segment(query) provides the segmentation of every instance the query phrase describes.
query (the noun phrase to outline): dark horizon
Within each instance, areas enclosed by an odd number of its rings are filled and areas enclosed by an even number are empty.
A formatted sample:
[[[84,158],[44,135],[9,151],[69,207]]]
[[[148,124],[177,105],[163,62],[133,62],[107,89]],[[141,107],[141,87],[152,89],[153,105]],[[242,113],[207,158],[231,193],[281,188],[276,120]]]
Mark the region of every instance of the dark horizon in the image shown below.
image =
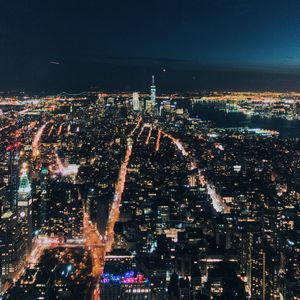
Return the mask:
[[[182,70],[168,69],[164,72],[157,69],[153,71],[154,68],[133,67],[129,70],[115,65],[112,70],[106,71],[112,75],[102,79],[102,83],[92,79],[85,78],[85,82],[80,78],[76,78],[72,81],[65,82],[62,74],[56,75],[54,80],[52,76],[46,80],[36,77],[27,78],[26,80],[16,80],[16,84],[0,89],[0,92],[4,93],[13,91],[18,92],[24,92],[28,94],[40,93],[53,94],[57,94],[62,92],[75,93],[95,91],[99,91],[112,93],[117,92],[136,92],[150,93],[151,75],[155,75],[155,82],[158,94],[173,93],[184,93],[222,91],[235,92],[263,92],[267,91],[274,92],[300,92],[300,73],[294,71],[289,74],[287,72],[271,72],[267,70],[259,70],[251,69],[243,70],[235,68],[224,68],[221,70],[206,66],[197,72],[189,69]],[[114,78],[114,82],[110,82],[110,78]]]
[[[277,0],[258,1],[206,0],[173,0],[144,2],[133,0],[127,3],[115,0],[109,3],[101,1],[52,1],[48,3],[33,0],[16,2],[5,2],[0,5],[3,16],[0,21],[0,63],[1,67],[0,90],[55,91],[67,90],[72,91],[86,90],[94,87],[108,91],[137,90],[148,91],[152,73],[157,77],[158,91],[171,91],[186,92],[196,90],[253,90],[300,91],[300,34],[299,27],[300,3],[294,0],[284,2]]]

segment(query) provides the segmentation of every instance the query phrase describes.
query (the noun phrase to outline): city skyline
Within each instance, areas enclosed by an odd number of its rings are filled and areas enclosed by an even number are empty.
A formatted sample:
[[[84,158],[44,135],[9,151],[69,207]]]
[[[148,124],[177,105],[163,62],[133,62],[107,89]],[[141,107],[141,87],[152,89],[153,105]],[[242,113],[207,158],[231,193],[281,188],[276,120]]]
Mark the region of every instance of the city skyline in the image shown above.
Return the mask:
[[[112,93],[91,92],[79,95],[29,96],[18,95],[1,98],[0,197],[0,280],[0,296],[6,300],[35,299],[100,300],[135,299],[166,300],[234,300],[296,300],[300,297],[299,240],[299,155],[300,93],[213,92],[200,95],[161,95],[155,91],[159,86],[153,76],[146,93]]]
[[[300,300],[300,0],[256,0],[86,0],[19,0],[2,2],[0,6],[0,243],[0,300]]]

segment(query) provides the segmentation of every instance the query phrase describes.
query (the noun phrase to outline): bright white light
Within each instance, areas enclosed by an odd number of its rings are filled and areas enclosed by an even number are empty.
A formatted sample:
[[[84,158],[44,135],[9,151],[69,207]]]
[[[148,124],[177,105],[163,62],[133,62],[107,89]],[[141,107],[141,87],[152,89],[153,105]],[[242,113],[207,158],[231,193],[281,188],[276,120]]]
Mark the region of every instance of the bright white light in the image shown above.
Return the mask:
[[[63,176],[76,176],[78,172],[79,167],[80,166],[75,164],[72,164],[68,165],[68,166],[64,168],[63,173],[62,171]]]
[[[217,194],[215,190],[212,186],[208,185],[207,191],[210,196],[212,200],[212,202],[214,209],[218,212],[223,212],[224,210],[224,205],[220,195]]]

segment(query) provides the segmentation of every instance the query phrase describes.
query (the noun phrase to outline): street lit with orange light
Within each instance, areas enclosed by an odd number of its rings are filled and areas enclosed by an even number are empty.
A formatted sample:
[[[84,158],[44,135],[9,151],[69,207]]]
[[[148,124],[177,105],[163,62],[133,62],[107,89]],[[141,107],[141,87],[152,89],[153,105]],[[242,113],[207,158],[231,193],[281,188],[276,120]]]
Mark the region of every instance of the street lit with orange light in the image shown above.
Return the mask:
[[[92,263],[92,275],[96,278],[97,278],[102,274],[105,255],[105,244],[103,238],[102,238],[97,230],[96,226],[91,222],[87,213],[85,211],[84,215],[83,226],[85,241],[85,247],[89,250],[91,251]]]
[[[114,242],[114,228],[116,223],[119,219],[121,201],[122,199],[122,195],[124,190],[127,171],[128,164],[132,153],[132,143],[129,139],[127,142],[127,148],[125,156],[120,168],[118,178],[115,189],[115,193],[113,199],[106,228],[105,236],[101,237],[94,224],[90,221],[87,213],[84,213],[84,235],[86,239],[86,247],[91,250],[91,253],[93,265],[92,273],[96,280],[102,275],[104,266],[105,258],[106,253],[112,251],[112,245]],[[93,300],[100,300],[100,295],[99,284],[97,283],[94,289],[93,296]],[[137,125],[131,133],[130,136],[137,130],[141,121],[140,117]]]
[[[144,124],[141,128],[141,129],[137,137],[139,138],[142,134],[145,128],[145,126]]]
[[[61,134],[63,125],[61,124],[59,127],[57,135],[60,136]]]
[[[161,131],[161,129],[158,129],[158,133],[156,143],[156,147],[155,148],[156,152],[159,151],[160,145]]]
[[[163,136],[168,138],[171,139],[171,140],[177,147],[181,152],[183,156],[188,156],[188,153],[184,148],[182,144],[179,140],[175,138],[170,134],[163,131],[162,132]]]
[[[32,145],[32,152],[33,158],[36,158],[39,154],[39,143],[44,130],[46,126],[46,124],[45,124],[41,126],[37,132],[33,140]]]
[[[269,273],[278,274],[279,283],[272,294],[285,295],[282,287],[292,269],[261,244],[265,239],[270,247],[275,247],[282,256],[295,264],[297,256],[297,236],[293,234],[297,224],[296,211],[299,200],[297,173],[293,167],[299,165],[298,140],[293,138],[285,139],[264,128],[218,127],[193,111],[199,103],[181,94],[156,98],[156,87],[153,76],[150,95],[135,93],[108,94],[89,92],[85,94],[71,95],[65,92],[42,100],[36,109],[20,104],[17,112],[0,115],[0,129],[2,154],[0,191],[1,209],[0,229],[1,252],[10,254],[1,256],[1,273],[0,298],[7,300],[19,300],[21,295],[32,295],[32,299],[110,300],[114,294],[119,299],[175,299],[173,292],[195,299],[222,297],[228,294],[230,299],[246,300],[256,293],[251,276],[267,279],[262,291],[269,292],[268,282],[277,285]],[[288,99],[284,110],[293,103]],[[240,103],[242,109],[249,110],[248,106]],[[283,231],[289,234],[285,237],[281,235]]]
[[[142,121],[142,117],[140,116],[139,116],[137,124],[135,126],[131,132],[130,131],[129,137],[131,137],[136,131],[139,127]]]
[[[151,137],[152,131],[152,126],[150,126],[149,129],[148,135],[146,140],[145,143],[147,146],[149,143],[149,141]]]
[[[114,226],[116,222],[117,222],[119,218],[120,208],[122,197],[123,192],[124,190],[127,171],[127,167],[132,153],[132,145],[129,144],[127,147],[126,154],[123,162],[122,163],[119,173],[119,177],[117,182],[116,185],[115,193],[112,205],[110,212],[108,221],[106,229],[106,233],[105,238],[104,236],[106,246],[105,249],[108,252],[110,252],[114,241]]]

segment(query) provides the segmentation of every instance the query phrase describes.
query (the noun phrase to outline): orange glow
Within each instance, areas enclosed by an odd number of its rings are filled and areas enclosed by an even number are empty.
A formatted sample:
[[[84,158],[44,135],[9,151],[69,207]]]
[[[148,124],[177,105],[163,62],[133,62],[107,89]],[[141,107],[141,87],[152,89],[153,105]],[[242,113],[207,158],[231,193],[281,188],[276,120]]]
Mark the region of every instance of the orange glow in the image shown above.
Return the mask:
[[[126,153],[125,158],[121,166],[118,179],[115,190],[115,195],[113,200],[113,204],[110,213],[109,218],[106,229],[106,233],[105,237],[106,243],[106,250],[108,253],[111,249],[112,245],[114,241],[114,227],[119,218],[119,210],[121,202],[122,196],[123,191],[124,191],[126,175],[127,173],[127,168],[132,152],[132,146],[128,145]]]
[[[144,130],[145,126],[142,126],[142,127],[138,135],[138,139],[140,137]]]
[[[51,135],[54,129],[54,125],[52,125],[48,134],[48,137]]]
[[[132,136],[139,127],[142,121],[142,117],[140,116],[138,120],[137,124],[134,128],[129,135],[129,137]]]
[[[62,125],[60,125],[58,131],[57,135],[60,136],[60,135],[62,131]]]
[[[40,127],[35,136],[32,143],[32,152],[33,158],[37,157],[39,153],[39,149],[38,148],[41,137],[46,126],[46,124],[45,124],[41,127]]]
[[[111,251],[114,240],[114,228],[115,224],[119,219],[120,209],[123,191],[124,191],[128,164],[132,153],[132,144],[128,143],[126,151],[125,157],[121,165],[117,182],[115,188],[115,192],[107,224],[104,238],[100,235],[97,229],[95,224],[90,221],[87,212],[84,213],[84,235],[86,239],[86,248],[91,249],[93,269],[92,270],[92,274],[95,278],[97,283],[94,289],[92,299],[95,300],[100,300],[100,291],[98,281],[103,272],[105,261],[106,253]],[[128,137],[129,139],[139,127],[142,120],[140,116],[138,122],[131,132]]]
[[[156,142],[156,152],[159,150],[160,146],[161,131],[162,130],[158,129],[158,134]]]
[[[145,143],[147,144],[145,145],[148,145],[152,132],[152,126],[151,126],[149,132]]]
[[[171,140],[177,147],[181,152],[183,156],[188,156],[188,153],[184,148],[182,144],[179,140],[174,138],[171,134],[165,133],[167,132],[162,131],[163,135],[168,138],[171,139]]]

